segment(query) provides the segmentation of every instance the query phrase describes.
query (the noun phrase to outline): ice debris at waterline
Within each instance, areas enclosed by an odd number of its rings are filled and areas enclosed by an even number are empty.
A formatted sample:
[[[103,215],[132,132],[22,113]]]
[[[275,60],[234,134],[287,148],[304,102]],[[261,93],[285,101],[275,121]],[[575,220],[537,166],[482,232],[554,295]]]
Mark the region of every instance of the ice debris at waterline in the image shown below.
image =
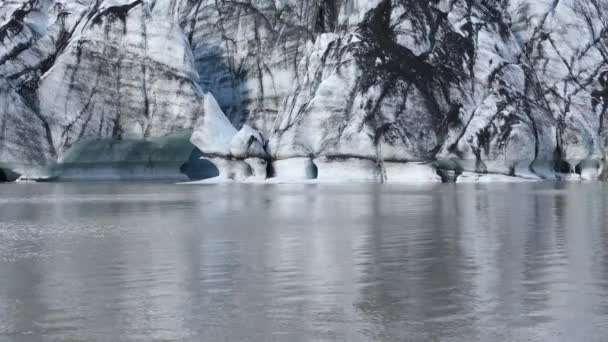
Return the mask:
[[[608,59],[605,47],[608,39],[608,2],[592,0],[522,0],[500,1],[470,0],[257,0],[253,1],[129,0],[1,0],[0,6],[0,181],[24,180],[159,179],[255,182],[267,181],[332,182],[338,181],[435,183],[440,182],[535,180],[605,180],[608,150]]]

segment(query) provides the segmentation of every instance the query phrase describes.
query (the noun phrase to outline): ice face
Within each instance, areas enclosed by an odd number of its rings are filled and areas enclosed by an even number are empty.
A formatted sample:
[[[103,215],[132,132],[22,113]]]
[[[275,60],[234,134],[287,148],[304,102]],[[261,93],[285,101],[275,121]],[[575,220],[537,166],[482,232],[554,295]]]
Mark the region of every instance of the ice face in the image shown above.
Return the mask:
[[[250,158],[262,159],[275,174],[297,179],[338,178],[381,181],[437,181],[432,165],[442,164],[442,170],[534,179],[559,179],[563,173],[591,180],[603,177],[608,138],[608,68],[603,51],[608,3],[589,0],[440,1],[396,0],[355,1],[271,0],[239,1],[138,0],[69,1],[65,0],[14,0],[0,2],[0,161],[9,170],[34,177],[47,177],[80,148],[79,161],[108,154],[117,157],[96,161],[101,178],[112,174],[111,168],[129,164],[131,156],[120,151],[138,140],[145,150],[162,147],[146,143],[186,130],[192,130],[191,142],[206,156],[225,158],[211,171],[192,171],[207,167],[190,162],[183,169],[204,177],[246,164],[257,179],[264,174],[259,162],[247,163]],[[193,150],[189,144],[167,168],[153,172],[136,166],[125,173],[165,176],[175,171],[172,163],[186,162]],[[71,173],[77,175],[95,171],[88,167]],[[92,141],[117,141],[115,145]]]

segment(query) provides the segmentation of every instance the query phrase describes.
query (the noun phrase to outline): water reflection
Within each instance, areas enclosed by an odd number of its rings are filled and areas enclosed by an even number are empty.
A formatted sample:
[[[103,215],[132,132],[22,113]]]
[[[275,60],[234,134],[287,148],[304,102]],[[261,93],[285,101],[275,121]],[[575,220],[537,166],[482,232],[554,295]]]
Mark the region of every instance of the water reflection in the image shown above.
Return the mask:
[[[601,341],[608,332],[608,231],[605,212],[606,196],[603,184],[444,185],[429,187],[388,187],[377,185],[322,186],[318,185],[180,187],[168,184],[96,184],[7,185],[0,187],[0,338],[22,341],[85,340],[325,341],[415,340],[482,341],[501,340]]]

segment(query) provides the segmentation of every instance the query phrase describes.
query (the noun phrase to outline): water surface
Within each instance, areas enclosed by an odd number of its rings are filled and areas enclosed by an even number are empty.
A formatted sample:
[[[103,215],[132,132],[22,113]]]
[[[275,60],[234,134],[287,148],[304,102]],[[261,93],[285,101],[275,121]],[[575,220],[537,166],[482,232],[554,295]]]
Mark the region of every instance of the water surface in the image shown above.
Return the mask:
[[[429,187],[408,187],[373,185],[229,185],[193,187],[148,183],[0,184],[0,341],[106,340],[111,341],[503,341],[603,341],[608,335],[608,190],[603,184],[440,185]]]

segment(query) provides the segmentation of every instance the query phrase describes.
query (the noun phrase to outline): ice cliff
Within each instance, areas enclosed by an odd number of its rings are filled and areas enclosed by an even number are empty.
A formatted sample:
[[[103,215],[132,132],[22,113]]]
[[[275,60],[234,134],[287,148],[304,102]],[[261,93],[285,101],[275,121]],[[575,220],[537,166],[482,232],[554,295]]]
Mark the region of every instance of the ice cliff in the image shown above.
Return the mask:
[[[429,182],[523,178],[528,179],[603,179],[608,143],[608,2],[597,0],[201,0],[0,0],[0,171],[0,179],[13,179],[17,173],[32,178],[96,179],[217,177],[226,180],[259,180],[271,177],[295,180],[405,182]]]

